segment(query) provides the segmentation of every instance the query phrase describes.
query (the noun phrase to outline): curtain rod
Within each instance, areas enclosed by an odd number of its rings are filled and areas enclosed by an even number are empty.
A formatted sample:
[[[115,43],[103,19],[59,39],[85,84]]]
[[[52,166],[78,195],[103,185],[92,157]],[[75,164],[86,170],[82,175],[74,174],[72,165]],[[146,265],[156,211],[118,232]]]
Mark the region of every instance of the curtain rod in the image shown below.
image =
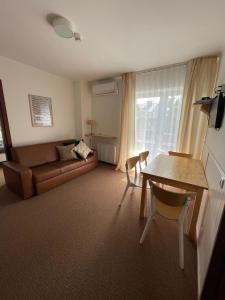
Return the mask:
[[[191,60],[193,60],[192,59],[178,63],[166,65],[154,68],[146,69],[147,70],[142,70],[134,72],[135,73],[137,74],[150,72],[153,71],[161,70],[167,68],[174,67],[178,66],[187,65],[187,63]],[[215,57],[219,58],[220,57],[220,53],[216,54],[197,57],[193,58],[193,59],[200,58],[211,58]]]
[[[161,70],[167,68],[179,66],[185,65],[189,62],[187,61],[185,62],[178,63],[167,65],[162,66],[148,69],[144,70],[142,70],[134,72],[135,73],[137,74],[150,72],[155,71]]]
[[[191,59],[189,60],[178,63],[171,64],[158,67],[142,70],[132,72],[136,74],[147,73],[153,71],[161,70],[167,68],[174,67],[178,66],[187,65],[188,63]],[[217,59],[220,59],[220,55],[222,54],[219,53],[217,54],[204,56],[202,57],[197,57],[193,58],[193,59],[200,58],[210,58],[217,57]],[[115,76],[114,79],[121,79],[122,77],[122,75],[117,75],[119,76]]]
[[[138,74],[145,73],[153,71],[161,70],[167,68],[178,66],[185,65],[189,62],[187,61],[185,62],[177,63],[163,66],[159,67],[152,68],[143,70],[135,71],[132,73]],[[122,75],[118,75],[118,76],[113,77],[116,79],[121,79],[122,77]]]

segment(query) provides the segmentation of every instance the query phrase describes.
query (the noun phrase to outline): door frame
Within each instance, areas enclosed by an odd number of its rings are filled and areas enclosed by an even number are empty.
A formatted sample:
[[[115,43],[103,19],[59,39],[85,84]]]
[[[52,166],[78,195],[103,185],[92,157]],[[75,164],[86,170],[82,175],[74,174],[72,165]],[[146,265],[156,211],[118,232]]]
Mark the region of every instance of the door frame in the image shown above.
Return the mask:
[[[201,296],[200,300],[220,300],[225,299],[225,209],[224,207],[222,216],[215,243],[208,269]]]
[[[7,160],[11,160],[11,152],[12,142],[9,125],[5,101],[3,90],[2,81],[0,78],[0,119],[2,131],[3,141],[4,142],[5,152]]]

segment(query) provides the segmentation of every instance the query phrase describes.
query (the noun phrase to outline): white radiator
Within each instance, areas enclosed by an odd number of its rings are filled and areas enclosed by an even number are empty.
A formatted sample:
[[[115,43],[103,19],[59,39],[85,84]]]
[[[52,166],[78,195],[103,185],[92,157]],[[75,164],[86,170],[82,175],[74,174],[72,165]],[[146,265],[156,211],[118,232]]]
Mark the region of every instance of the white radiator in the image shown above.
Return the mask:
[[[117,148],[115,144],[99,143],[97,143],[97,147],[98,159],[101,161],[113,164],[116,164],[117,150]]]

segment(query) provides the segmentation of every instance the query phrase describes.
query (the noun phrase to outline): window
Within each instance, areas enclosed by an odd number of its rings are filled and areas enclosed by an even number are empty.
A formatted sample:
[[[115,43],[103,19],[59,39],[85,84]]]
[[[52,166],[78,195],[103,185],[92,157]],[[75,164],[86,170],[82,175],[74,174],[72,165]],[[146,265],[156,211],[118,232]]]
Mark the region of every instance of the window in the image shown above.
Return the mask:
[[[136,100],[135,123],[135,146],[137,153],[146,150],[150,150],[150,158],[153,159],[157,154],[169,151],[170,150],[175,150],[177,141],[182,102],[184,83],[185,79],[186,67],[185,65],[174,66],[147,72],[137,73],[136,78]]]

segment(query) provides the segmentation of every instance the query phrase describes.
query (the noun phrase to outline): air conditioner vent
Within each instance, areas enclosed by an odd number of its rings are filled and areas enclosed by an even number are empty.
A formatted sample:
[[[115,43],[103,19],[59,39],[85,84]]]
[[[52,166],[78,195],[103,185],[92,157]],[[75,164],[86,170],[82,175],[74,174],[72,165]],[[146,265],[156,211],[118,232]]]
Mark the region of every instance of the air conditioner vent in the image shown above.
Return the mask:
[[[95,82],[92,86],[92,91],[93,95],[98,96],[102,96],[112,94],[118,94],[118,84],[116,80],[110,80],[112,81],[102,82]]]

